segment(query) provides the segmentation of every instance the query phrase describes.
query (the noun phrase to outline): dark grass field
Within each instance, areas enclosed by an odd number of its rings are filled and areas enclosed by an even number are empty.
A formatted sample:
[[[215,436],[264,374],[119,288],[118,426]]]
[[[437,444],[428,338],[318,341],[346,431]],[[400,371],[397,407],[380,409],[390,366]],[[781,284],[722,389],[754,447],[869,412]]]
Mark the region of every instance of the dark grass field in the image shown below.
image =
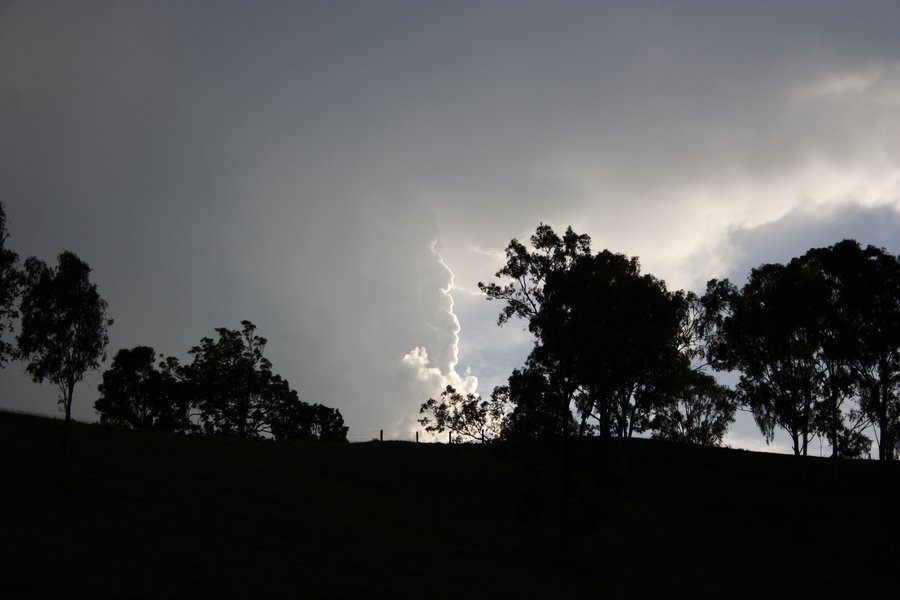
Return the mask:
[[[203,598],[391,598],[598,597],[627,598],[864,597],[877,592],[900,598],[900,565],[897,548],[884,564],[884,540],[898,540],[897,469],[891,495],[885,494],[885,470],[872,461],[841,462],[810,457],[802,469],[793,457],[731,450],[698,448],[648,440],[572,444],[568,451],[568,553],[560,553],[561,460],[559,445],[447,445],[392,442],[339,445],[283,444],[180,436],[73,423],[67,492],[58,490],[62,421],[0,411],[0,598]]]

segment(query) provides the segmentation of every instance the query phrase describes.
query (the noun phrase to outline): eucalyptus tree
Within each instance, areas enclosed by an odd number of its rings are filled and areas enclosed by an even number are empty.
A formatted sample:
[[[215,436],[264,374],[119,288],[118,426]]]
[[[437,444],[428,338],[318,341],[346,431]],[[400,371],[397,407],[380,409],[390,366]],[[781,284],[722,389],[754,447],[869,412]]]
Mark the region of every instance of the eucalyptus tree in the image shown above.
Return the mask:
[[[851,298],[853,289],[860,288],[854,281],[867,277],[867,260],[857,242],[850,239],[828,247],[811,249],[801,257],[792,260],[790,264],[799,264],[809,275],[808,279],[816,300],[810,311],[818,323],[819,345],[818,355],[823,386],[817,413],[818,427],[832,446],[832,457],[858,457],[868,453],[872,441],[862,433],[872,421],[860,404],[861,360],[865,355],[865,343],[859,326],[865,317],[863,307]]]
[[[595,433],[605,436],[629,437],[651,428],[654,411],[680,392],[691,372],[701,369],[706,355],[705,337],[713,314],[696,294],[668,291],[663,281],[640,271],[639,260],[605,250],[593,255],[589,236],[577,234],[569,227],[562,237],[542,223],[530,239],[532,249],[513,239],[506,249],[506,265],[495,274],[501,283],[478,284],[489,300],[505,303],[497,321],[501,326],[514,317],[524,318],[536,341],[525,369],[514,374],[520,387],[518,394],[511,378],[508,395],[515,408],[508,424],[521,436],[525,423],[544,424],[546,414],[556,413],[558,433],[567,431],[573,408],[579,414],[578,434]],[[537,408],[537,399],[553,404],[551,410]],[[534,419],[526,418],[525,410],[537,411]]]
[[[561,238],[549,225],[541,223],[529,240],[533,250],[529,249],[516,239],[512,239],[505,250],[506,264],[494,275],[504,284],[479,282],[478,286],[489,301],[499,301],[505,303],[498,318],[498,325],[504,325],[513,317],[525,318],[532,333],[539,334],[539,326],[535,319],[541,309],[544,299],[544,287],[548,277],[554,273],[565,272],[578,258],[591,255],[590,236],[576,233],[569,226]]]
[[[451,441],[460,442],[466,439],[484,442],[489,442],[499,437],[502,430],[505,414],[504,395],[495,393],[489,401],[473,393],[460,393],[451,385],[447,385],[438,399],[431,398],[421,405],[419,422],[430,433],[442,433],[449,430]]]
[[[729,388],[718,383],[714,377],[702,372],[690,371],[688,375],[689,381],[657,408],[652,421],[653,437],[657,438],[709,446],[721,446],[728,428],[734,421],[737,405],[733,391]]]
[[[836,294],[844,315],[840,325],[844,331],[841,341],[862,411],[874,424],[878,443],[880,460],[895,459],[900,441],[900,257],[873,246],[861,247],[854,240],[845,240],[820,252],[827,255],[827,268],[839,285]]]
[[[58,266],[54,268],[31,256],[25,261],[24,282],[20,306],[21,322],[17,338],[18,356],[26,361],[26,371],[36,383],[51,381],[59,390],[59,401],[65,416],[63,435],[60,483],[62,490],[66,489],[69,446],[69,428],[75,386],[87,372],[96,369],[105,358],[105,350],[108,343],[108,327],[114,322],[107,316],[107,302],[100,297],[96,285],[90,281],[90,267],[72,252],[64,251],[58,255]]]
[[[823,380],[819,366],[820,337],[818,328],[819,290],[810,281],[801,265],[793,263],[789,266],[778,264],[765,264],[752,270],[747,283],[739,292],[726,282],[712,287],[711,294],[727,297],[729,315],[723,321],[714,345],[714,364],[718,369],[739,370],[741,374],[737,389],[738,399],[752,411],[755,420],[768,443],[773,439],[776,426],[784,429],[790,435],[794,455],[807,455],[809,443],[816,433],[816,404],[822,396]]]
[[[189,431],[193,429],[189,416],[190,409],[188,396],[184,393],[183,382],[178,381],[170,371],[156,369],[156,352],[148,346],[138,346],[131,349],[120,349],[113,358],[111,366],[103,373],[102,382],[98,387],[100,394],[94,405],[102,424],[170,431]]]
[[[274,439],[278,441],[307,441],[346,442],[348,429],[339,410],[319,404],[310,404],[299,400],[295,391],[291,390],[291,393],[281,395],[281,400],[269,417],[271,433]],[[288,382],[282,381],[285,386]]]
[[[501,399],[503,403],[511,409],[506,416],[503,425],[502,438],[508,440],[545,440],[573,434],[579,429],[570,411],[565,411],[561,419],[559,398],[569,396],[570,382],[558,378],[559,369],[545,369],[530,357],[523,368],[513,370],[507,385],[495,387],[491,397]],[[575,401],[578,405],[579,398],[576,394]]]
[[[506,263],[494,276],[502,282],[478,283],[479,288],[489,301],[498,301],[504,304],[498,317],[498,325],[502,326],[515,317],[525,320],[529,331],[539,340],[546,320],[539,317],[545,300],[545,285],[553,275],[567,272],[578,258],[591,256],[590,237],[584,234],[578,234],[569,226],[561,237],[548,225],[541,223],[529,239],[531,250],[516,239],[512,239],[506,249]],[[543,400],[551,404],[550,409],[541,409],[541,413],[556,413],[559,432],[567,431],[571,413],[571,406],[579,387],[567,364],[542,351],[539,342],[529,357],[532,381],[539,374],[546,379],[541,386]],[[521,417],[525,403],[517,413]]]
[[[271,437],[285,441],[308,440],[331,441],[345,441],[348,430],[339,411],[322,405],[303,402],[285,379],[272,372],[272,363],[263,355],[268,340],[256,334],[256,326],[245,319],[240,330],[216,328],[217,338],[206,337],[189,351],[192,361],[182,366],[175,357],[168,357],[162,364],[162,371],[176,386],[175,402],[186,402],[190,408],[190,418],[197,421],[202,432],[208,435],[225,435],[247,438]]]
[[[199,344],[188,351],[192,358],[190,363],[176,368],[178,377],[185,382],[193,405],[198,413],[202,430],[207,434],[221,434],[247,438],[259,437],[265,433],[271,433],[269,417],[277,405],[291,395],[290,387],[279,377],[273,374],[271,362],[263,355],[267,340],[255,334],[255,327],[250,321],[242,321],[242,330],[217,328],[218,339],[204,337]]]
[[[105,359],[105,350],[108,343],[108,328],[113,322],[107,315],[107,302],[100,297],[95,284],[90,281],[91,267],[72,252],[64,251],[58,255],[58,266],[53,269],[37,258],[31,257],[25,261],[24,289],[20,306],[21,318],[20,332],[17,338],[19,354],[26,362],[26,370],[35,382],[49,381],[59,388],[59,401],[64,411],[67,425],[70,420],[75,385],[82,380],[86,373],[99,367],[101,360]]]
[[[682,294],[668,292],[664,282],[648,274],[641,274],[638,260],[605,250],[595,255],[579,257],[565,270],[549,274],[544,291],[544,301],[537,318],[541,353],[565,365],[578,383],[583,399],[579,402],[582,432],[588,418],[597,420],[600,434],[628,437],[649,429],[653,413],[668,395],[676,391],[690,365],[679,344],[686,308],[686,297]]]

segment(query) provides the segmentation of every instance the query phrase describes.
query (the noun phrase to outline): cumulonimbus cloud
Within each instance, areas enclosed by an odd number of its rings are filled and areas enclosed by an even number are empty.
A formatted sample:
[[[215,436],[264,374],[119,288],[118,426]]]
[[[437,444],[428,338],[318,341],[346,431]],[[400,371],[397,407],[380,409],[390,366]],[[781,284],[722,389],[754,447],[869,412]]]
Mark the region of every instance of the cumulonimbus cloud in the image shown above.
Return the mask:
[[[439,395],[448,385],[463,393],[477,393],[478,381],[477,377],[468,372],[461,374],[456,370],[459,363],[460,323],[455,313],[453,296],[454,274],[439,252],[437,239],[430,244],[430,251],[436,263],[441,267],[441,271],[446,277],[446,284],[436,289],[442,297],[435,307],[437,312],[430,326],[440,329],[445,334],[441,339],[442,345],[432,357],[425,346],[417,346],[405,354],[401,359],[402,364],[414,374],[414,378],[410,383],[411,391],[414,397],[420,397],[424,400]],[[406,420],[399,425],[407,427],[410,423]]]

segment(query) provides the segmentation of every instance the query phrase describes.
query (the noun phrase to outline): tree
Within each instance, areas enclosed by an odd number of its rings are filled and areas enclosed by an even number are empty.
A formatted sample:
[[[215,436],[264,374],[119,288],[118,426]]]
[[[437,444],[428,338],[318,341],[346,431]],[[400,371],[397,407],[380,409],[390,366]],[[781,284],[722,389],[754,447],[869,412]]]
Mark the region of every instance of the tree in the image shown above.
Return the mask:
[[[687,368],[688,361],[679,344],[686,307],[684,295],[668,293],[664,283],[651,275],[641,274],[638,260],[605,250],[593,256],[580,256],[565,270],[558,270],[548,275],[544,289],[544,301],[536,318],[540,349],[538,353],[561,365],[577,384],[582,396],[579,406],[583,431],[589,418],[596,419],[601,435],[631,436],[648,428],[653,411],[680,380],[678,376]]]
[[[874,423],[879,449],[879,459],[884,461],[896,458],[900,438],[900,258],[874,246],[861,247],[854,240],[845,240],[822,252],[828,254],[827,267],[839,284],[837,297],[846,314],[841,323],[845,333],[842,339],[861,411]],[[852,440],[853,428],[848,433]]]
[[[156,370],[156,354],[151,347],[138,346],[131,349],[122,349],[117,352],[109,369],[103,373],[103,381],[98,387],[100,397],[93,406],[100,416],[100,422],[104,424],[169,431],[188,431],[192,429],[189,417],[189,401],[180,382],[175,379],[170,372]]]
[[[578,427],[569,409],[569,402],[559,400],[566,397],[566,390],[554,385],[551,372],[541,371],[539,366],[530,361],[524,369],[515,369],[509,379],[507,386],[498,386],[491,395],[505,404],[511,405],[512,409],[506,417],[501,437],[506,440],[543,440],[560,437],[563,433],[560,411],[565,411],[562,417],[566,422],[565,435],[569,435],[577,431]]]
[[[866,271],[866,259],[855,241],[845,240],[830,247],[812,249],[790,264],[798,263],[806,270],[817,289],[815,309],[810,311],[816,316],[820,345],[818,356],[823,385],[822,392],[823,396],[817,406],[816,421],[818,430],[824,433],[831,447],[833,458],[855,458],[868,454],[872,441],[861,432],[871,424],[870,416],[857,404],[848,410],[844,407],[845,400],[859,400],[858,376],[853,371],[863,353],[861,339],[855,339],[858,333],[854,331],[862,316],[858,306],[851,302],[848,293],[853,281]]]
[[[514,239],[506,249],[507,264],[496,274],[502,283],[478,284],[489,300],[505,302],[497,323],[502,325],[515,316],[526,319],[536,342],[527,362],[529,393],[517,398],[510,384],[509,397],[517,405],[511,416],[512,432],[522,436],[522,426],[528,422],[543,423],[547,414],[557,414],[557,432],[567,431],[573,403],[580,416],[579,435],[593,430],[601,435],[629,436],[649,429],[654,410],[682,386],[693,359],[705,356],[703,337],[712,326],[704,306],[695,295],[668,291],[664,282],[648,274],[641,274],[639,260],[605,250],[592,255],[589,236],[576,234],[570,227],[561,238],[548,226],[541,223],[530,240],[533,251]],[[533,419],[525,417],[525,410],[538,411]],[[538,409],[536,398],[551,405]]]
[[[716,368],[742,370],[738,395],[751,409],[768,442],[778,426],[790,434],[795,454],[807,454],[809,440],[818,433],[827,436],[835,457],[854,457],[867,452],[870,443],[862,432],[871,421],[876,424],[885,460],[892,456],[900,419],[898,396],[900,359],[900,263],[896,257],[871,246],[863,250],[856,241],[846,240],[830,247],[813,249],[786,264],[765,264],[752,271],[746,285],[739,291],[726,282],[711,282],[703,301],[721,310],[711,348]],[[847,410],[843,404],[849,399],[858,399],[858,405]]]
[[[817,432],[815,417],[826,384],[820,362],[822,340],[819,328],[824,309],[821,290],[812,274],[799,263],[795,262],[787,266],[779,264],[765,264],[752,270],[748,282],[739,293],[730,293],[728,298],[730,315],[723,320],[721,337],[716,347],[718,368],[742,371],[737,391],[740,401],[751,409],[756,422],[768,442],[773,439],[775,428],[780,427],[790,435],[795,455],[806,455],[810,441]]]
[[[560,238],[550,226],[540,223],[530,241],[534,250],[530,251],[516,239],[511,240],[506,249],[506,265],[497,272],[494,276],[502,280],[507,278],[512,280],[504,285],[493,283],[486,284],[479,282],[478,287],[486,296],[489,301],[500,301],[506,303],[498,318],[498,325],[503,325],[514,316],[525,319],[529,322],[529,329],[537,335],[535,318],[542,306],[544,297],[543,288],[548,276],[554,272],[567,270],[574,260],[580,256],[590,256],[590,236],[576,234],[570,226]]]
[[[263,356],[266,339],[255,335],[255,325],[245,320],[240,331],[217,327],[218,340],[206,337],[188,352],[193,358],[191,364],[179,367],[174,359],[170,361],[187,387],[192,403],[198,409],[202,430],[208,434],[223,434],[246,438],[258,437],[265,433],[271,433],[270,416],[276,406],[295,399],[296,395],[282,378],[273,374],[271,362]]]
[[[452,441],[459,442],[465,438],[487,442],[497,438],[502,430],[505,413],[502,395],[495,395],[490,401],[483,400],[475,393],[462,394],[449,384],[442,393],[439,400],[431,398],[421,405],[420,414],[424,415],[419,421],[429,433],[441,433],[449,430]]]
[[[271,430],[274,438],[279,441],[303,441],[346,442],[348,429],[339,410],[331,408],[318,404],[309,404],[299,400],[294,392],[293,397],[286,395],[282,397],[287,401],[278,406],[271,418]]]
[[[72,252],[64,251],[59,254],[57,268],[51,268],[37,258],[31,257],[26,260],[24,290],[21,302],[21,327],[17,339],[19,352],[27,363],[26,369],[34,381],[40,383],[47,379],[59,388],[61,405],[64,410],[66,425],[70,421],[74,387],[88,371],[98,368],[108,342],[107,328],[114,322],[107,315],[107,303],[99,295],[96,285],[90,282],[90,267]]]
[[[549,225],[541,223],[530,238],[531,251],[516,239],[511,240],[506,249],[506,264],[494,275],[504,283],[477,284],[489,301],[499,301],[505,303],[498,318],[498,325],[503,326],[513,317],[525,319],[530,332],[540,339],[542,323],[540,317],[545,297],[544,289],[547,281],[553,274],[567,271],[578,258],[591,256],[590,236],[576,233],[569,226],[561,238]],[[530,385],[527,394],[519,395],[513,382],[514,374],[510,381],[510,398],[516,404],[509,434],[521,437],[530,435],[522,428],[528,423],[540,428],[531,433],[539,437],[555,429],[557,435],[569,430],[571,415],[571,404],[579,387],[569,369],[570,365],[549,354],[537,344],[528,359],[527,377],[520,382]],[[556,415],[557,423],[555,427],[548,427],[547,415]]]
[[[188,352],[194,357],[191,363],[183,366],[173,357],[169,357],[163,365],[163,372],[179,382],[179,389],[189,397],[190,404],[199,419],[202,431],[208,435],[231,435],[244,438],[257,438],[269,434],[277,440],[345,441],[348,430],[339,411],[319,404],[311,405],[302,401],[286,380],[272,372],[272,364],[263,354],[267,340],[255,334],[255,325],[248,321],[242,321],[241,331],[217,328],[218,339],[205,338]]]
[[[4,339],[7,332],[11,331],[13,321],[18,314],[15,308],[15,303],[20,291],[22,280],[22,275],[18,269],[18,255],[6,247],[6,241],[9,236],[6,227],[6,216],[3,204],[0,202],[0,367],[14,354],[14,348],[12,344]]]
[[[714,377],[707,374],[690,371],[690,383],[668,399],[666,403],[658,408],[652,421],[653,437],[657,438],[708,446],[721,446],[729,425],[734,422],[734,417],[737,407],[733,392],[725,386],[718,384]]]

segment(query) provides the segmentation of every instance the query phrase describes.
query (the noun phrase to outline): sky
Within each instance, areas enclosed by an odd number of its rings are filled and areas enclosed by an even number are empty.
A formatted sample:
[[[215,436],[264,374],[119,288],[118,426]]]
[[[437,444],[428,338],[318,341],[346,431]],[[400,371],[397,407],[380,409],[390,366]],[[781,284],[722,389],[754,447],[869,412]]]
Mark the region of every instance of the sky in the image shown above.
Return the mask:
[[[643,270],[664,279],[670,289],[700,290],[712,276],[744,283],[750,268],[850,238],[900,251],[900,3],[875,1],[683,2],[472,1],[204,2],[57,2],[0,0],[0,199],[7,211],[11,249],[53,263],[59,250],[70,249],[86,261],[114,320],[108,352],[143,344],[186,361],[188,350],[219,327],[237,328],[247,318],[268,341],[266,355],[305,400],[340,408],[355,440],[413,435],[420,404],[448,384],[487,395],[523,362],[533,342],[521,322],[497,327],[499,307],[478,294],[477,282],[491,282],[511,238],[526,239],[541,222],[591,235],[594,247],[640,257]],[[14,362],[0,372],[0,407],[57,415],[55,388],[33,384]],[[100,372],[93,372],[75,390],[73,417],[92,422]],[[736,448],[765,449],[762,437],[746,414],[740,416],[727,441]],[[767,449],[788,451],[783,437]]]

